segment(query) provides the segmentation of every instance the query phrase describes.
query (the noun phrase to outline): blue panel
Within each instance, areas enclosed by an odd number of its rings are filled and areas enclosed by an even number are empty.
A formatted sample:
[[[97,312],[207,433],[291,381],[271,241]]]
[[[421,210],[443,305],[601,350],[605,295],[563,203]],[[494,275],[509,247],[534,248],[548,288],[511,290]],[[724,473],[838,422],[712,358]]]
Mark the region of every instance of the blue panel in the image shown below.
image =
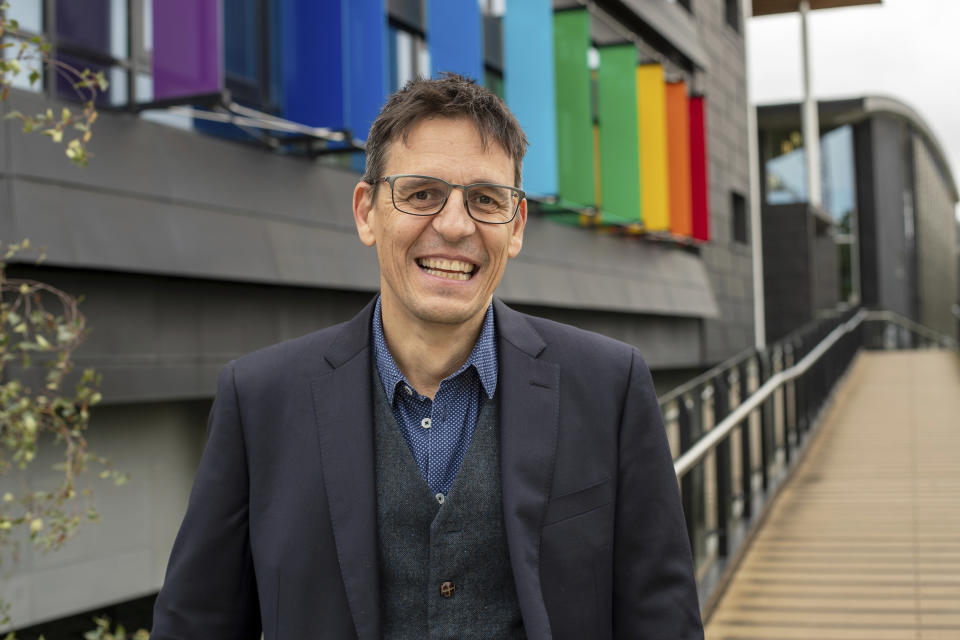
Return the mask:
[[[339,129],[347,126],[344,93],[344,51],[341,25],[343,17],[342,8],[347,3],[342,0],[284,0],[279,2],[282,19],[283,89],[283,114],[287,119],[309,125]]]
[[[556,127],[553,42],[553,18],[550,0],[508,0],[503,21],[504,61],[504,91],[507,104],[518,119],[526,134],[530,143],[523,167],[524,188],[530,195],[549,196],[558,194]]]
[[[440,71],[452,71],[469,77],[483,83],[482,23],[478,0],[427,0],[427,40],[431,61],[431,74],[435,77]]]
[[[355,138],[364,139],[387,97],[388,70],[387,65],[387,16],[384,0],[343,0],[345,36],[344,49],[346,77],[345,90],[345,126],[350,129]],[[358,170],[362,169],[362,160],[354,164]]]

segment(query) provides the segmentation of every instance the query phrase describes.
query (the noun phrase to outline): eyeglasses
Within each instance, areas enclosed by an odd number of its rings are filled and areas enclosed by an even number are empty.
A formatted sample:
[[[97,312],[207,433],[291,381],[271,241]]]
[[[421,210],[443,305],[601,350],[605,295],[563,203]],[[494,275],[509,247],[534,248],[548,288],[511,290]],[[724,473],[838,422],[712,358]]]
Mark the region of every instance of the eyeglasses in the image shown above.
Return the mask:
[[[468,185],[453,184],[439,178],[420,175],[395,175],[381,178],[378,182],[385,182],[390,185],[393,204],[396,209],[406,214],[418,216],[429,216],[438,214],[443,208],[454,188],[463,190],[468,215],[476,221],[489,224],[503,224],[511,222],[518,211],[520,202],[525,196],[525,191],[504,185],[485,183],[476,183]]]

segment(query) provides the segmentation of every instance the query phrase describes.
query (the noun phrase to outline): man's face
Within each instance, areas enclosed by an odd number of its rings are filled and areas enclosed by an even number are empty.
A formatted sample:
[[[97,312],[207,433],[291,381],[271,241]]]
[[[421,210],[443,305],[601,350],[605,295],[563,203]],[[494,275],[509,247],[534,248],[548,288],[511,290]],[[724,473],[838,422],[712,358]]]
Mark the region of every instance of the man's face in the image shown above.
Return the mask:
[[[374,198],[372,185],[360,182],[354,192],[354,212],[360,238],[367,246],[376,245],[379,260],[382,303],[385,317],[411,328],[415,325],[479,323],[503,274],[507,260],[519,254],[526,217],[526,200],[521,201],[517,216],[508,224],[488,224],[475,221],[467,213],[462,190],[454,189],[441,212],[432,216],[412,216],[394,209],[389,184],[380,183]],[[477,128],[467,119],[432,118],[419,121],[410,130],[406,142],[401,138],[392,142],[386,155],[384,175],[415,174],[436,177],[458,185],[483,182],[513,185],[514,164],[504,149],[491,141],[484,150]]]

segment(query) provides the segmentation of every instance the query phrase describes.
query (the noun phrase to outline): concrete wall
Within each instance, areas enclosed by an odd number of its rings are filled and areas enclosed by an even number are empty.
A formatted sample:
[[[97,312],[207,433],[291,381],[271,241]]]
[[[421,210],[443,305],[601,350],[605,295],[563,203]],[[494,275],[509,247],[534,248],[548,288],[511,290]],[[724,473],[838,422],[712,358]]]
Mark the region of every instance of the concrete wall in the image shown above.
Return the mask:
[[[919,322],[940,332],[956,337],[957,319],[951,311],[951,306],[957,303],[958,277],[957,273],[958,245],[956,236],[955,203],[948,186],[944,168],[937,163],[922,137],[914,133],[912,140],[914,167],[916,212],[917,272],[919,307]]]
[[[700,43],[710,63],[708,71],[697,73],[694,88],[706,94],[707,113],[711,223],[711,241],[702,251],[720,312],[718,317],[704,320],[706,362],[716,363],[754,344],[751,245],[733,241],[731,191],[736,191],[747,199],[749,212],[750,195],[746,111],[745,49],[742,34],[726,24],[723,2],[713,0],[694,0],[692,7],[697,26]]]
[[[76,535],[61,549],[47,554],[33,548],[24,535],[20,539],[20,559],[14,563],[6,553],[3,562],[4,579],[0,581],[0,598],[11,606],[9,613],[17,628],[158,591],[172,544],[183,515],[203,444],[209,401],[100,406],[93,413],[88,439],[90,451],[108,457],[116,468],[131,473],[129,483],[117,488],[110,480],[81,479],[79,488],[90,487],[103,521],[99,524],[83,524]],[[20,492],[25,488],[51,490],[58,476],[50,468],[56,461],[61,448],[46,441],[40,446],[37,459],[25,473],[0,476],[0,491]]]

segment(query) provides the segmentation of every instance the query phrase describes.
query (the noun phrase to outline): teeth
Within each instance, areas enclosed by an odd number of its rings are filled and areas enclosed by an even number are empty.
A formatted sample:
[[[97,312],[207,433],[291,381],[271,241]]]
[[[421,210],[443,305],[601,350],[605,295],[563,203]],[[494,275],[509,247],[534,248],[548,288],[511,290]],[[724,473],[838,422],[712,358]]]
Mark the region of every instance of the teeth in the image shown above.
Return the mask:
[[[468,280],[474,270],[474,265],[463,261],[438,258],[422,258],[418,262],[421,267],[430,274],[442,278],[458,280]]]
[[[444,271],[428,268],[423,269],[429,274],[441,278],[465,281],[470,279],[470,274],[459,272]]]

